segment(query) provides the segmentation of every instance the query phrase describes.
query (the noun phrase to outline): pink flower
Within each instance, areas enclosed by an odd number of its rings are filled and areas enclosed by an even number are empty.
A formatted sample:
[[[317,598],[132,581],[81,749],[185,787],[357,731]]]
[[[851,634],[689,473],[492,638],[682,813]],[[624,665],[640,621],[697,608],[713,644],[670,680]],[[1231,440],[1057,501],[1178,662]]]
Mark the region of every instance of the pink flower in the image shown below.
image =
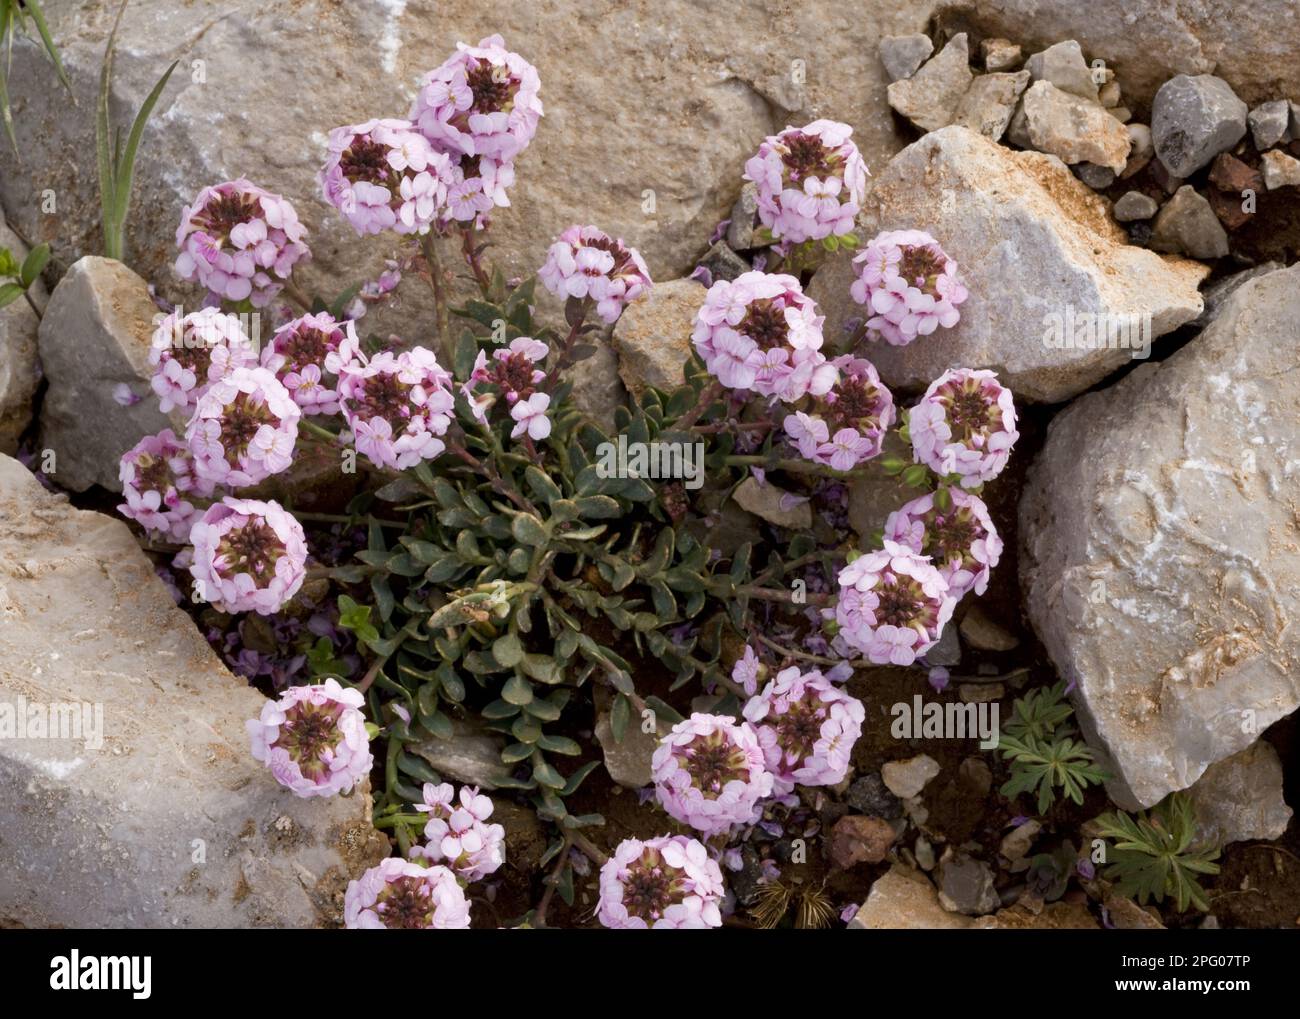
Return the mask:
[[[625,839],[601,868],[597,917],[604,927],[612,929],[702,929],[722,926],[720,904],[725,892],[721,871],[702,844],[695,839],[677,835],[644,840]]]
[[[929,233],[913,230],[881,232],[854,260],[859,275],[849,289],[853,299],[869,308],[872,314],[867,322],[868,330],[892,345],[906,345],[921,335],[928,335],[939,327],[952,328],[961,318],[957,307],[967,299],[968,291],[959,278],[957,265]]]
[[[950,595],[959,601],[969,590],[981,596],[986,589],[991,570],[997,565],[1004,546],[991,520],[987,507],[979,497],[958,488],[949,488],[950,506],[945,512],[937,509],[934,493],[929,493],[908,503],[888,517],[884,529],[884,537],[909,547],[932,560],[948,585]]]
[[[220,378],[235,368],[255,366],[258,361],[258,355],[238,316],[225,314],[216,308],[205,308],[183,316],[173,313],[161,319],[153,335],[149,356],[154,371],[150,386],[159,397],[162,413],[170,413],[173,409],[190,410],[209,383]]]
[[[517,438],[526,433],[535,441],[545,439],[551,433],[551,423],[546,413],[550,403],[550,395],[538,392],[525,399],[519,400],[511,409],[511,415],[516,423],[511,432],[511,438]]]
[[[936,644],[944,626],[950,619],[955,603],[943,578],[929,560],[905,546],[886,539],[883,549],[860,556],[843,568],[838,575],[839,595],[835,610],[835,619],[844,640],[877,664],[909,665]]]
[[[356,448],[378,466],[402,471],[441,454],[446,447],[440,437],[445,434],[452,420],[454,400],[450,387],[451,375],[439,366],[435,354],[424,347],[415,347],[399,354],[384,351],[366,361],[358,360],[339,368],[340,409],[355,438]]]
[[[733,824],[754,822],[762,813],[758,802],[772,793],[773,778],[765,769],[763,753],[754,732],[747,723],[736,723],[727,717],[696,713],[676,725],[661,741],[652,758],[652,771],[659,802],[671,816],[708,836],[728,830]]]
[[[349,929],[467,929],[470,923],[468,902],[454,874],[443,866],[427,867],[390,856],[349,884],[345,893],[344,909],[345,927]]]
[[[779,672],[757,697],[751,698],[744,707],[744,717],[756,730],[768,770],[774,775],[774,791],[778,796],[790,793],[796,784],[806,786],[838,785],[848,773],[852,748],[860,735],[865,713],[861,703],[838,688],[818,670],[803,673],[795,666]]]
[[[747,696],[753,697],[761,680],[765,677],[767,669],[761,662],[751,646],[747,645],[743,654],[733,667],[732,680],[741,686]]]
[[[881,382],[873,365],[865,359],[843,356],[831,362],[839,377],[837,385],[828,393],[813,400],[809,413],[800,412],[787,416],[784,422],[785,431],[804,458],[846,471],[880,454],[887,431],[896,419],[892,394]]]
[[[408,120],[379,119],[330,131],[327,160],[318,177],[325,200],[336,207],[361,236],[391,230],[399,234],[425,234],[444,210],[449,186],[453,183],[452,160],[434,147]]]
[[[564,231],[551,246],[538,276],[546,289],[560,299],[589,299],[595,302],[597,313],[606,324],[615,323],[627,305],[646,296],[653,285],[649,272],[639,252],[610,237],[595,227],[574,225]]]
[[[452,164],[446,204],[442,216],[445,221],[471,222],[482,228],[487,222],[487,214],[495,207],[507,207],[511,205],[506,190],[515,182],[514,164],[489,157],[451,153]]]
[[[119,474],[126,502],[118,507],[119,512],[167,540],[180,543],[188,542],[192,522],[199,512],[186,495],[207,496],[211,490],[195,478],[192,456],[169,428],[155,435],[146,437],[121,456]]]
[[[1012,392],[998,383],[995,373],[988,370],[950,369],[932,383],[919,403],[909,411],[908,425],[915,461],[924,464],[940,476],[956,476],[963,488],[974,489],[997,476],[1005,467],[1012,448],[1019,436]]]
[[[198,399],[186,433],[187,444],[194,457],[198,477],[206,482],[233,487],[254,485],[290,467],[296,442],[301,411],[284,385],[268,369],[240,367],[211,383]]]
[[[416,810],[430,813],[430,819],[423,830],[427,845],[412,847],[411,858],[422,857],[434,863],[443,863],[464,881],[473,882],[493,873],[505,862],[505,828],[499,824],[486,824],[494,809],[490,798],[479,793],[477,787],[461,787],[458,806],[453,800],[454,790],[450,783],[438,785],[427,783],[423,787],[423,803],[415,805]]]
[[[494,351],[490,360],[485,351],[479,351],[474,367],[469,378],[461,389],[476,417],[486,423],[487,413],[500,395],[511,408],[520,400],[526,400],[534,394],[535,388],[545,380],[547,374],[535,366],[545,361],[551,349],[545,342],[528,337],[517,337],[506,347]]]
[[[847,124],[822,119],[801,128],[788,127],[779,134],[766,138],[757,152],[746,164],[744,178],[756,183],[759,220],[777,240],[793,244],[851,233],[865,193],[867,168],[851,138],[852,130]]]
[[[299,522],[275,501],[246,500],[227,496],[207,509],[193,524],[188,538],[194,547],[190,570],[200,597],[227,614],[254,610],[263,616],[275,613],[299,591],[305,577],[307,551],[304,532]]]
[[[285,386],[305,414],[336,414],[339,409],[336,375],[339,369],[359,357],[360,348],[352,321],[340,323],[326,312],[300,316],[276,330],[271,342],[262,352],[262,366],[273,373]]]
[[[279,293],[297,263],[311,258],[303,239],[306,233],[291,203],[241,178],[202,189],[193,204],[184,208],[175,241],[181,250],[174,269],[182,279],[196,281],[220,298],[238,303],[248,298],[254,307],[264,307]]]
[[[456,54],[424,76],[408,117],[435,146],[445,152],[490,157],[502,162],[510,161],[530,143],[544,110],[539,97],[540,81],[536,69],[517,53],[506,50],[501,35],[491,35],[473,47],[458,42]]]
[[[322,684],[290,687],[275,701],[266,701],[258,718],[244,723],[251,739],[252,757],[268,766],[277,781],[301,797],[329,796],[350,791],[367,778],[373,763],[362,709],[365,697],[358,690],[344,688],[330,677]]]
[[[805,296],[795,276],[750,271],[733,281],[719,280],[710,287],[696,318],[691,340],[710,371],[726,387],[792,402],[808,394],[823,395],[834,385],[838,372],[821,352],[823,317],[817,314],[815,303]]]

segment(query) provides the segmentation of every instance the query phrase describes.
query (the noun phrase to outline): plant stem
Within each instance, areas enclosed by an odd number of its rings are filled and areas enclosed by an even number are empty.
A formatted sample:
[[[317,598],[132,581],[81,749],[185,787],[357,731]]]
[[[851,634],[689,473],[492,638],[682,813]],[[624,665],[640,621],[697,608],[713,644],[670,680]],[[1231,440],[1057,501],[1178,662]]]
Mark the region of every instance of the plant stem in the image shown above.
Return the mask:
[[[506,484],[497,472],[481,461],[460,444],[448,443],[446,448],[486,479],[496,491],[527,512],[538,515],[536,507],[525,497]]]
[[[598,866],[603,866],[608,860],[608,856],[588,838],[584,835],[577,831],[569,831],[566,836],[569,841],[592,860]]]
[[[490,300],[491,294],[491,278],[481,263],[477,249],[477,229],[471,221],[461,226],[462,238],[462,250],[466,261],[473,274],[481,294],[485,300]]]
[[[859,468],[848,471],[839,471],[822,464],[800,459],[779,459],[773,460],[768,457],[759,455],[733,455],[725,457],[725,463],[732,466],[758,466],[770,470],[782,470],[790,473],[809,474],[843,480],[865,476],[868,469]]]
[[[420,237],[420,243],[429,273],[435,304],[435,321],[437,345],[450,364],[452,351],[449,345],[449,313],[445,290],[445,280],[437,249],[438,236],[431,230]]]
[[[568,366],[572,351],[581,332],[590,302],[589,298],[583,300],[561,349],[560,355],[539,388],[543,392],[550,393],[558,382],[561,371]]]
[[[796,600],[795,592],[779,590],[752,585],[740,585],[735,590],[735,594],[757,600],[789,603],[794,604],[806,604],[816,606],[827,606],[830,602],[831,594],[820,592],[801,592],[800,600]]]
[[[338,433],[331,432],[327,429],[312,422],[304,417],[299,420],[298,427],[311,433],[332,443],[338,442],[340,437]]]
[[[546,927],[545,921],[546,913],[559,882],[560,875],[564,867],[569,865],[568,854],[572,842],[566,832],[563,846],[557,855],[557,862],[545,880],[546,888],[534,916],[534,924],[538,927]]]
[[[680,430],[684,431],[692,428],[707,408],[723,391],[723,384],[716,380],[702,390],[695,406],[684,415],[676,420],[672,426],[674,430]]]

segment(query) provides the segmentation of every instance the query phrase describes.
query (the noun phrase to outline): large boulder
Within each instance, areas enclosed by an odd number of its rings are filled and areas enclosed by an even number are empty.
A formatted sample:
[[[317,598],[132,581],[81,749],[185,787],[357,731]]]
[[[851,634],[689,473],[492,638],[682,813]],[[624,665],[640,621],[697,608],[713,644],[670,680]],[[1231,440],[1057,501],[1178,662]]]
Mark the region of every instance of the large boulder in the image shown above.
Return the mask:
[[[171,279],[175,231],[181,208],[204,185],[242,174],[292,200],[308,228],[315,261],[302,272],[308,290],[333,296],[355,281],[375,278],[399,242],[393,235],[360,239],[320,197],[316,178],[330,128],[375,117],[406,116],[419,77],[454,52],[455,45],[497,33],[539,68],[546,114],[531,147],[519,158],[511,208],[499,211],[492,233],[508,276],[535,271],[553,237],[572,223],[593,223],[642,250],[656,279],[687,276],[741,190],[743,164],[767,134],[824,116],[848,122],[869,166],[879,166],[902,145],[884,96],[888,78],[875,53],[880,36],[921,30],[932,8],[930,0],[809,1],[795,10],[781,0],[711,4],[673,0],[630,8],[617,0],[537,4],[494,0],[411,0],[378,4],[342,4],[329,0],[275,0],[249,5],[178,4],[170,0],[136,0],[127,7],[118,36],[113,109],[119,120],[131,116],[170,61],[181,59],[142,143],[127,242],[132,266],[175,296],[196,296]],[[63,265],[100,248],[93,123],[102,52],[118,4],[109,0],[49,0],[43,5],[74,86],[76,107],[59,87],[37,43],[17,39],[9,78],[23,167],[0,145],[0,200],[31,238],[52,240]],[[400,332],[409,340],[428,340],[422,285],[414,277],[401,289]],[[53,188],[58,212],[43,216],[39,195]]]
[[[99,513],[75,510],[61,496],[50,493],[19,463],[0,454],[0,823],[0,921],[32,927],[286,927],[338,925],[346,882],[387,854],[387,842],[370,827],[371,800],[366,787],[347,797],[299,800],[250,756],[244,720],[258,716],[266,698],[224,669],[192,621],[178,608],[124,523]]]
[[[995,369],[1021,400],[1062,402],[1095,384],[1144,351],[1138,346],[1103,341],[1088,347],[1085,323],[1140,325],[1150,315],[1150,338],[1161,336],[1199,314],[1203,304],[1196,287],[1207,271],[1200,263],[1156,254],[1130,245],[1109,214],[1107,202],[1076,179],[1058,158],[1039,153],[1014,151],[957,125],[928,134],[896,156],[870,183],[858,232],[867,240],[878,230],[922,228],[932,233],[956,262],[970,291],[958,325],[897,348],[880,341],[864,348],[888,385],[918,390],[952,366]],[[815,276],[809,291],[826,315],[825,336],[838,341],[865,312],[849,295],[854,270],[848,254],[834,256]]]
[[[1126,99],[1148,105],[1160,85],[1175,75],[1213,73],[1226,80],[1247,103],[1300,95],[1300,10],[1293,0],[1256,0],[1248,4],[1222,4],[1196,0],[1093,0],[1087,4],[1071,0],[948,0],[939,21],[950,31],[972,31],[975,37],[1002,36],[1021,43],[1026,53],[1066,40],[1077,40],[1089,62],[1100,59],[1115,71]]]
[[[1209,766],[1245,748],[1268,726],[1300,705],[1300,633],[1292,622],[1300,610],[1300,545],[1290,492],[1300,457],[1300,425],[1292,412],[1300,393],[1294,355],[1300,340],[1300,265],[1244,282],[1202,334],[1161,364],[1144,364],[1115,386],[1077,400],[1052,421],[1044,448],[1030,472],[1020,508],[1021,575],[1026,611],[1061,674],[1077,683],[1076,703],[1090,739],[1108,750],[1116,776],[1111,794],[1122,805],[1150,805],[1196,781]]]

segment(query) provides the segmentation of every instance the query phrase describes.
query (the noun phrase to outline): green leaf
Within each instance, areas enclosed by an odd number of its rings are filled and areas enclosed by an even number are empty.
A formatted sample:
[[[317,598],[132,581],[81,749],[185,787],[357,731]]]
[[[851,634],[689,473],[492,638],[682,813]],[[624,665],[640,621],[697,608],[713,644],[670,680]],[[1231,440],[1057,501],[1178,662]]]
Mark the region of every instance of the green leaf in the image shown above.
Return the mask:
[[[534,696],[532,686],[522,676],[514,675],[507,680],[502,689],[502,698],[509,703],[519,706],[524,706],[531,702]]]
[[[566,787],[566,780],[554,767],[544,760],[539,760],[534,765],[532,772],[533,779],[540,785],[551,789],[560,790]]]
[[[512,668],[520,663],[523,659],[524,649],[517,635],[512,632],[507,632],[496,639],[492,647],[493,656],[499,664],[507,668]]]
[[[521,714],[511,726],[511,732],[518,741],[533,744],[542,736],[541,726],[534,720]]]
[[[545,546],[549,540],[549,535],[545,526],[539,518],[529,513],[521,512],[514,519],[511,526],[511,530],[515,539],[523,544],[533,547]]]
[[[19,278],[23,287],[28,288],[34,283],[44,269],[50,258],[51,252],[48,244],[43,243],[32,248],[22,265]]]
[[[581,754],[582,748],[577,742],[567,737],[548,734],[543,734],[536,743],[543,750],[568,756],[576,756]]]
[[[22,286],[16,283],[7,283],[0,286],[0,309],[14,302],[23,297],[25,290]]]
[[[611,731],[616,742],[622,742],[630,719],[631,709],[630,699],[625,695],[620,693],[614,697],[610,712],[610,721]]]
[[[584,764],[571,774],[559,794],[565,798],[574,794],[588,775],[599,766],[600,761],[591,761]]]

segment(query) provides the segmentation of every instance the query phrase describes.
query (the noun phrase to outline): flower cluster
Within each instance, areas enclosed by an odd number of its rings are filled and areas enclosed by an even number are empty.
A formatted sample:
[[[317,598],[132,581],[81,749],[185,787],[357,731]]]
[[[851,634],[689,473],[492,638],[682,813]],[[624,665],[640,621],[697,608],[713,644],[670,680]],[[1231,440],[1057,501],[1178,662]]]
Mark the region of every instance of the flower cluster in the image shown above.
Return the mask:
[[[678,835],[643,840],[625,839],[601,868],[597,917],[604,927],[614,929],[699,929],[721,927],[720,904],[725,892],[720,868],[698,840]]]
[[[262,352],[262,366],[275,374],[304,414],[329,415],[338,413],[337,375],[343,366],[359,358],[360,350],[353,323],[349,321],[340,323],[326,312],[299,316],[276,330],[271,342]]]
[[[997,476],[1006,465],[1012,447],[1019,436],[1012,392],[999,384],[995,372],[960,368],[947,371],[929,386],[923,398],[909,411],[908,426],[915,460],[942,476],[956,475],[962,488],[974,489]]]
[[[178,542],[187,541],[198,509],[185,497],[193,492],[205,497],[211,490],[195,477],[193,458],[185,445],[178,441],[171,429],[165,429],[156,435],[145,437],[121,458],[118,472],[126,502],[118,507],[119,512],[167,540]]]
[[[505,399],[507,406],[512,408],[521,400],[527,401],[546,377],[545,372],[536,366],[545,361],[550,349],[546,343],[530,337],[516,337],[508,346],[494,351],[490,359],[486,351],[480,350],[469,378],[461,390],[477,419],[486,423],[488,411],[499,396]]]
[[[788,128],[764,140],[757,153],[746,162],[744,177],[755,183],[759,219],[776,240],[796,244],[850,233],[865,193],[867,169],[851,137],[852,129],[844,123],[821,119],[801,128]]]
[[[881,382],[874,366],[867,360],[846,355],[831,362],[840,376],[833,390],[815,401],[810,412],[799,411],[786,416],[784,428],[803,458],[845,471],[879,455],[887,432],[896,418],[892,394]]]
[[[562,299],[587,299],[594,302],[597,314],[607,324],[615,323],[627,305],[645,296],[653,286],[648,269],[639,252],[592,226],[574,225],[565,230],[550,247],[538,277],[549,292]]]
[[[959,601],[969,590],[981,596],[986,589],[991,570],[999,561],[1003,545],[984,503],[978,496],[960,489],[948,489],[948,508],[940,510],[934,493],[928,493],[908,503],[888,517],[884,529],[884,537],[909,547],[917,553],[930,558],[947,584],[951,596]]]
[[[947,255],[931,235],[916,229],[881,232],[854,260],[858,273],[850,289],[853,299],[871,311],[866,327],[893,345],[907,345],[919,336],[932,334],[938,327],[952,328],[960,319],[958,308],[969,295],[958,274],[956,262]]]
[[[391,856],[349,883],[345,893],[344,920],[347,929],[467,929],[470,923],[468,901],[454,874],[443,866],[427,867]]]
[[[819,671],[803,673],[795,666],[778,673],[759,695],[748,700],[744,708],[744,717],[756,730],[767,767],[774,777],[774,792],[781,796],[791,792],[796,784],[807,786],[826,786],[839,784],[848,773],[852,748],[860,735],[865,713],[861,702],[839,689]]]
[[[206,482],[233,487],[253,485],[287,469],[291,465],[301,411],[286,387],[267,369],[259,367],[233,369],[210,384],[197,399],[186,433],[187,443],[193,455],[198,476]]]
[[[461,879],[468,882],[476,881],[494,872],[505,862],[505,829],[499,824],[486,823],[493,811],[492,799],[479,793],[476,787],[462,786],[457,804],[453,786],[448,783],[437,785],[425,783],[422,790],[423,802],[415,805],[415,809],[430,814],[430,819],[423,830],[427,845],[411,847],[411,856],[447,866]]]
[[[160,400],[160,409],[164,414],[176,410],[192,410],[197,397],[210,384],[235,368],[257,366],[258,355],[239,318],[210,307],[186,315],[170,314],[162,319],[153,335],[149,356],[153,371],[151,387]]]
[[[936,644],[943,628],[951,617],[955,602],[943,577],[927,558],[894,541],[885,540],[883,549],[858,556],[838,573],[839,595],[835,610],[835,620],[845,641],[877,664],[909,665]]]
[[[429,141],[407,120],[379,119],[330,131],[327,161],[318,174],[324,199],[337,208],[360,235],[375,234],[390,229],[400,234],[425,233],[434,225],[439,211],[444,207],[452,177],[449,156],[435,150]]]
[[[747,723],[736,723],[728,717],[697,713],[677,724],[661,741],[652,757],[652,771],[659,802],[671,816],[708,836],[728,830],[732,824],[752,823],[760,815],[759,801],[771,794],[774,778],[766,770],[763,751],[752,728]]]
[[[344,689],[332,677],[320,685],[298,686],[286,690],[278,700],[265,703],[259,718],[246,721],[253,758],[266,764],[276,779],[300,797],[327,796],[349,791],[369,775],[373,763],[362,712],[365,697],[355,689]]]
[[[792,402],[807,394],[824,395],[831,390],[839,371],[821,352],[823,316],[818,315],[815,303],[804,295],[795,276],[750,271],[733,281],[719,280],[710,287],[696,317],[691,341],[711,373],[726,387]]]
[[[241,178],[202,189],[193,204],[184,209],[175,240],[181,251],[174,268],[180,278],[196,281],[220,298],[236,302],[248,299],[254,307],[264,307],[279,293],[297,263],[311,256],[303,240],[306,232],[290,202]]]
[[[421,346],[396,354],[384,351],[367,360],[355,360],[339,368],[339,392],[342,415],[355,437],[356,448],[378,466],[401,471],[440,455],[446,447],[441,438],[450,426],[454,405],[450,374],[440,367],[433,352]]]
[[[275,502],[226,497],[211,506],[195,521],[188,536],[195,552],[190,569],[202,597],[220,610],[229,613],[253,611],[270,616],[298,592],[304,580],[307,552],[304,533],[299,521]]]

